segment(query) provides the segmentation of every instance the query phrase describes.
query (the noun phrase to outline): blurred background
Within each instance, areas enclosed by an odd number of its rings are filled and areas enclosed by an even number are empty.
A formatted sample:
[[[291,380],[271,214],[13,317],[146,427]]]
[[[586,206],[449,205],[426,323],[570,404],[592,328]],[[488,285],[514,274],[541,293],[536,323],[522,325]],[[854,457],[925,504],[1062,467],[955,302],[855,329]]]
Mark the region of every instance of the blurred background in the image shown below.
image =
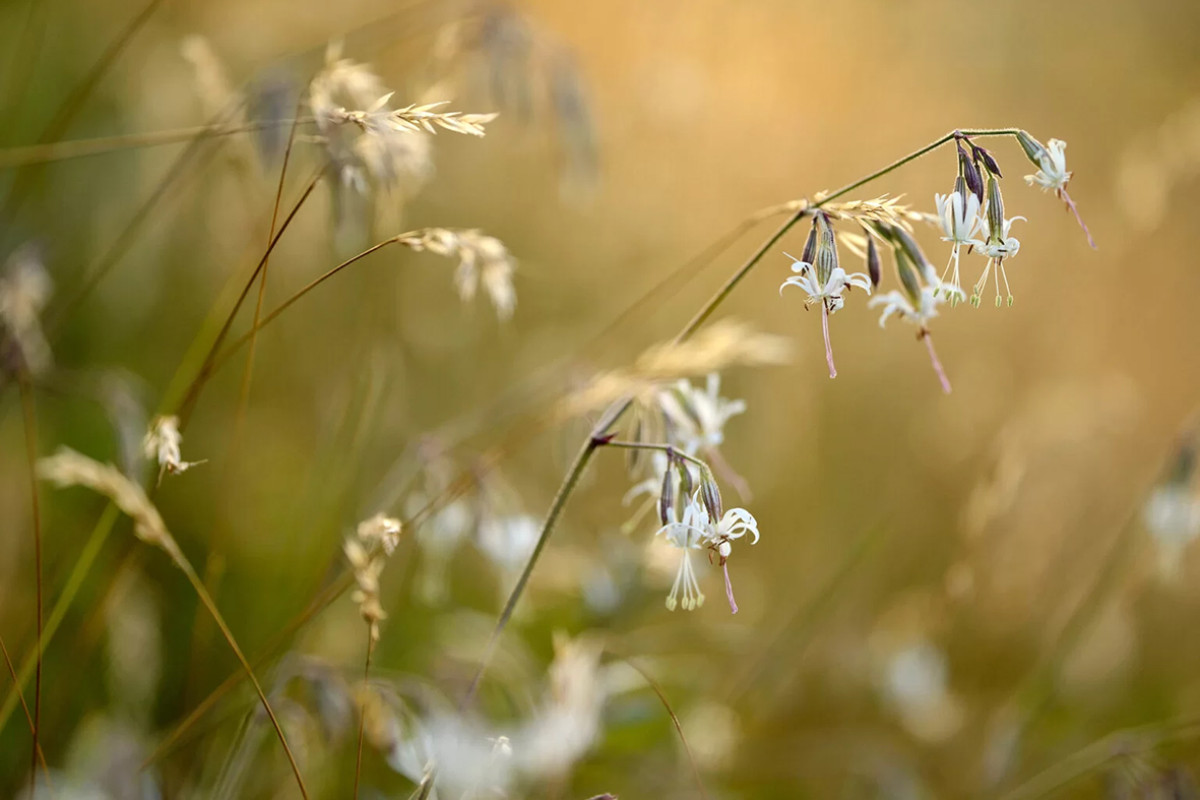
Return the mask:
[[[0,634],[13,667],[0,673],[0,796],[30,796],[31,730],[13,689],[16,672],[32,712],[36,625],[34,527],[20,373],[28,374],[39,457],[66,445],[142,480],[179,545],[202,575],[278,711],[314,797],[351,796],[359,714],[364,709],[361,797],[408,797],[422,777],[421,747],[443,740],[441,797],[1195,797],[1200,743],[1200,639],[1191,635],[1200,605],[1196,474],[1200,273],[1190,204],[1200,199],[1200,5],[1188,2],[731,2],[727,0],[485,3],[264,0],[9,1],[0,8],[0,257],[9,303],[0,389]],[[561,418],[562,398],[677,331],[780,220],[754,226],[718,257],[681,267],[756,210],[846,184],[953,129],[1010,126],[1069,142],[1070,191],[1099,245],[1094,251],[1060,201],[1021,181],[1033,169],[1014,140],[991,140],[1021,251],[1007,266],[1015,305],[947,308],[932,326],[954,393],[943,396],[911,326],[880,327],[858,292],[830,322],[840,377],[827,378],[818,314],[778,287],[806,236],[800,227],[779,242],[718,312],[794,341],[791,364],[726,370],[720,392],[748,408],[728,422],[721,453],[750,489],[725,495],[757,516],[763,539],[730,561],[741,613],[729,615],[718,568],[695,560],[710,602],[692,613],[664,609],[675,563],[651,515],[633,524],[623,455],[600,451],[547,547],[468,717],[453,714],[588,420]],[[40,711],[43,751],[57,797],[297,797],[289,769],[252,692],[238,683],[176,737],[180,725],[239,665],[181,573],[90,492],[39,485],[46,636]],[[485,293],[464,304],[455,291],[453,259],[393,247],[364,259],[298,302],[259,335],[247,389],[243,353],[216,372],[187,422],[182,457],[207,463],[156,484],[140,443],[153,414],[173,409],[267,243],[290,120],[331,57],[366,65],[399,106],[445,99],[456,112],[500,112],[483,137],[416,134],[391,184],[358,187],[330,164],[321,129],[297,126],[279,219],[320,175],[270,259],[264,309],[373,242],[424,226],[481,230],[502,241],[517,262],[513,319],[499,319]],[[385,621],[364,689],[365,625],[344,583],[343,540],[376,511],[411,520],[380,578]],[[955,180],[954,151],[945,147],[853,196],[895,195],[924,213]],[[248,134],[197,136],[189,128],[271,122]],[[939,269],[949,252],[932,226],[917,235]],[[974,283],[983,259],[964,256],[964,279]],[[250,328],[256,290],[232,330]]]

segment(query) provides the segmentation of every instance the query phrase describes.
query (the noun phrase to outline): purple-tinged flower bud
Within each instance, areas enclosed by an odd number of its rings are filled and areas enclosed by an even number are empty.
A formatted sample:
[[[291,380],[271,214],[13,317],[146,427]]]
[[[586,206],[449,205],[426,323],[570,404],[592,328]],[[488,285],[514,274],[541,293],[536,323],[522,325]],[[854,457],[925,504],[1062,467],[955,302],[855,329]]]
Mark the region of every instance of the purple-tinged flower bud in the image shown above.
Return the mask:
[[[1023,130],[1017,131],[1017,139],[1029,160],[1040,168],[1043,162],[1043,158],[1049,157],[1049,152],[1045,146]]]
[[[984,197],[984,184],[980,173],[972,158],[967,153],[959,141],[958,145],[959,167],[960,176],[964,178],[968,190],[978,198],[982,204]]]
[[[873,287],[878,288],[881,278],[881,264],[880,257],[874,237],[867,233],[867,237],[868,243],[866,260],[868,273]]]
[[[1000,169],[996,161],[989,151],[982,147],[972,146],[973,150],[977,158],[981,160],[988,172],[997,177],[1003,177]]]
[[[702,470],[700,484],[700,497],[711,521],[715,523],[723,517],[723,506],[719,488],[711,471],[706,467]]]
[[[811,265],[815,256],[815,252],[817,236],[817,222],[815,217],[813,223],[806,241],[804,249],[802,254],[801,261]]]

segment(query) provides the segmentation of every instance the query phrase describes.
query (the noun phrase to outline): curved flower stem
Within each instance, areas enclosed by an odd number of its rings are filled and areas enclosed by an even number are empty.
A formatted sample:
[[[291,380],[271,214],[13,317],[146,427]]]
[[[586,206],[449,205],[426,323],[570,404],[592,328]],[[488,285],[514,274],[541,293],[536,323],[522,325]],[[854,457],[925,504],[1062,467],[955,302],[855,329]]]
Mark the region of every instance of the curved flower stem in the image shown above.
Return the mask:
[[[927,348],[933,368],[939,379],[944,393],[949,394],[953,391],[950,383],[934,347],[930,331],[922,331],[919,338],[923,339]]]
[[[833,357],[828,323],[829,311],[826,304],[823,300],[821,304],[822,312],[822,325],[824,340],[827,363],[831,380],[837,377],[837,373]]]

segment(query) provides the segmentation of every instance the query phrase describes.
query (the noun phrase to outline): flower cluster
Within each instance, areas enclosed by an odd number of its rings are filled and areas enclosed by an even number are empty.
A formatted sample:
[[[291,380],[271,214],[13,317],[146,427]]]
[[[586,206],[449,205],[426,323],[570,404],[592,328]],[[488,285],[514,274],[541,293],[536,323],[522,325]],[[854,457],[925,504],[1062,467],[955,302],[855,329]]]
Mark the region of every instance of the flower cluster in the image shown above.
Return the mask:
[[[709,374],[703,390],[685,379],[657,391],[648,403],[641,404],[635,413],[635,440],[665,434],[666,442],[604,442],[610,445],[629,448],[632,456],[651,451],[651,460],[632,460],[631,466],[638,470],[644,463],[646,476],[626,494],[626,503],[641,493],[653,497],[660,525],[655,535],[680,552],[675,577],[666,601],[666,608],[692,610],[701,606],[705,600],[692,559],[693,551],[707,551],[711,559],[717,559],[724,572],[727,597],[732,611],[737,612],[727,565],[734,542],[748,535],[752,544],[760,538],[756,519],[745,508],[724,509],[720,490],[709,462],[728,471],[730,481],[742,483],[725,464],[717,447],[724,441],[724,423],[745,410],[745,402],[721,397],[719,375]],[[702,453],[708,460],[696,457]]]
[[[925,342],[933,366],[946,393],[951,387],[933,348],[929,325],[943,303],[953,306],[967,298],[960,277],[962,251],[977,252],[987,259],[978,281],[973,285],[969,299],[978,308],[989,277],[994,281],[996,307],[1002,306],[1001,281],[1008,306],[1014,301],[1004,265],[1020,251],[1020,241],[1012,235],[1013,223],[1025,217],[1007,217],[1000,187],[1001,170],[994,156],[962,132],[954,135],[957,152],[958,173],[951,193],[934,195],[936,214],[916,215],[894,201],[866,203],[860,202],[827,203],[819,198],[802,212],[813,220],[802,258],[791,257],[793,273],[779,287],[797,286],[807,292],[806,308],[820,302],[829,376],[836,377],[827,318],[845,306],[844,293],[857,286],[870,294],[880,285],[880,247],[892,249],[900,288],[871,297],[869,307],[882,307],[881,326],[893,315],[917,326],[919,339]],[[1065,188],[1072,175],[1065,167],[1064,142],[1054,139],[1046,147],[1023,131],[1011,132],[1032,162],[1040,169],[1026,181],[1053,191],[1075,212]],[[950,258],[940,279],[914,238],[910,221],[914,217],[936,222],[951,248]],[[862,234],[839,234],[852,249],[865,256],[867,272],[849,274],[840,266],[834,220],[851,220],[861,228]]]

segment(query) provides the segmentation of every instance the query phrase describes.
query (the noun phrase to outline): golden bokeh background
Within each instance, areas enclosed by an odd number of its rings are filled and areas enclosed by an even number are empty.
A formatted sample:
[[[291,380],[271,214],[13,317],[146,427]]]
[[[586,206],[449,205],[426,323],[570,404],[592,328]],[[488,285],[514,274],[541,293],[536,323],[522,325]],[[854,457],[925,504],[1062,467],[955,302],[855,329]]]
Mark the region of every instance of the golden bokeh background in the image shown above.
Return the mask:
[[[99,155],[23,164],[64,104],[77,112],[53,142],[204,126],[222,93],[205,53],[259,112],[287,116],[332,41],[379,74],[400,106],[453,86],[452,109],[501,112],[483,140],[441,132],[433,142],[434,177],[404,204],[339,214],[324,183],[298,213],[271,259],[267,308],[367,244],[425,225],[484,229],[516,255],[517,313],[501,323],[483,298],[464,305],[454,293],[451,261],[392,248],[362,261],[299,302],[259,337],[246,417],[237,420],[241,357],[217,373],[186,432],[183,457],[208,463],[165,481],[153,497],[184,551],[205,573],[242,649],[256,655],[342,570],[341,540],[376,510],[409,517],[429,454],[442,451],[512,512],[542,517],[587,424],[554,417],[564,395],[675,333],[779,221],[757,225],[717,258],[676,271],[755,210],[843,185],[954,129],[1010,125],[1067,142],[1072,195],[1100,246],[1093,251],[1063,204],[1020,180],[1031,168],[1014,140],[992,140],[1021,253],[1008,264],[1015,305],[947,308],[933,329],[955,392],[943,397],[911,326],[880,327],[858,294],[830,321],[840,376],[827,379],[818,315],[779,287],[805,231],[791,231],[718,312],[794,340],[792,364],[725,372],[722,390],[749,408],[729,422],[722,454],[753,490],[743,503],[758,517],[763,539],[732,561],[741,613],[728,614],[717,569],[703,569],[710,602],[690,614],[662,608],[671,572],[659,570],[650,521],[629,532],[621,454],[601,451],[548,546],[484,685],[480,713],[498,731],[537,704],[559,632],[602,640],[607,666],[631,661],[652,676],[676,713],[707,795],[714,797],[1124,797],[1152,786],[1195,796],[1200,713],[1198,557],[1186,536],[1175,553],[1142,512],[1193,433],[1200,382],[1193,203],[1200,195],[1200,6],[1187,2],[897,0],[452,3],[168,0],[156,4],[77,109],[69,99],[145,2],[10,2],[1,7],[0,262],[34,252],[56,287],[43,316],[55,359],[34,388],[39,456],[64,445],[125,467],[146,423],[196,370],[195,338],[206,344],[266,245],[280,161],[250,135],[210,137],[159,196],[154,194],[186,145],[130,143]],[[101,498],[40,486],[46,615],[67,589],[76,593],[45,653],[41,712],[44,753],[63,790],[92,783],[115,797],[216,797],[224,763],[249,758],[234,797],[296,797],[279,749],[242,686],[132,783],[128,776],[237,663],[180,575],[160,553],[135,543],[126,520],[96,541]],[[401,695],[461,699],[514,575],[465,545],[451,557],[444,597],[425,596],[432,560],[411,529],[382,577],[386,620],[372,675]],[[699,797],[688,757],[657,696],[633,675],[605,704],[602,733],[568,774],[513,786],[509,797]],[[34,542],[21,396],[7,363],[0,393],[0,634],[17,668],[35,650]],[[259,671],[266,686],[303,662],[352,687],[362,671],[364,628],[348,595],[308,620]],[[325,736],[294,721],[314,797],[346,797],[354,771],[354,728]],[[862,199],[889,193],[929,213],[956,173],[947,147],[856,193]],[[31,736],[1,671],[0,796],[28,791]],[[497,50],[447,51],[455,23],[518,40],[529,62],[504,63]],[[365,796],[407,797],[414,786],[368,746],[362,770]],[[322,162],[310,130],[300,132],[284,196],[287,210]],[[919,239],[939,268],[949,252],[931,227]],[[262,739],[238,745],[244,719]],[[95,559],[76,585],[71,575],[83,556]],[[616,599],[596,600],[598,574]],[[73,303],[98,269],[104,279]],[[1180,479],[1196,504],[1195,476]]]

